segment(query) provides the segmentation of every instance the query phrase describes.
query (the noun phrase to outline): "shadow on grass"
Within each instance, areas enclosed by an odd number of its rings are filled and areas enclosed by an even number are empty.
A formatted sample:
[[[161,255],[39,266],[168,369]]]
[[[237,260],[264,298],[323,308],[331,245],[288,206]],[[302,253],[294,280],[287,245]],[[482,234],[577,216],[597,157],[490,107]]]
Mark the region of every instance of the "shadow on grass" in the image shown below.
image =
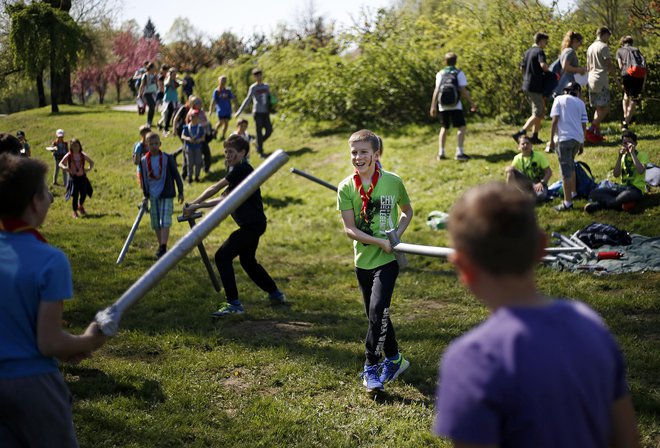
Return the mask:
[[[55,113],[52,112],[48,113],[48,117],[52,117],[73,116],[83,115],[98,114],[104,114],[108,111],[101,109],[86,109],[81,111],[62,111]]]
[[[72,393],[78,399],[96,399],[107,396],[120,394],[125,397],[131,397],[150,404],[164,402],[166,398],[159,383],[153,380],[147,380],[140,378],[134,378],[134,381],[137,385],[117,380],[113,377],[98,369],[75,366],[68,366],[63,369],[66,381]]]
[[[289,151],[288,149],[286,152],[289,156],[290,157],[298,157],[309,153],[313,153],[317,152],[313,149],[309,147],[303,147],[298,149]]]
[[[278,209],[286,207],[290,205],[298,205],[303,204],[303,200],[299,198],[295,198],[287,195],[281,198],[277,198],[268,196],[264,196],[262,200],[264,204],[274,208]]]
[[[517,156],[517,151],[510,150],[506,150],[506,151],[499,153],[484,155],[471,153],[469,154],[472,159],[479,160],[484,160],[490,163],[500,163],[506,161],[511,161],[516,154]]]

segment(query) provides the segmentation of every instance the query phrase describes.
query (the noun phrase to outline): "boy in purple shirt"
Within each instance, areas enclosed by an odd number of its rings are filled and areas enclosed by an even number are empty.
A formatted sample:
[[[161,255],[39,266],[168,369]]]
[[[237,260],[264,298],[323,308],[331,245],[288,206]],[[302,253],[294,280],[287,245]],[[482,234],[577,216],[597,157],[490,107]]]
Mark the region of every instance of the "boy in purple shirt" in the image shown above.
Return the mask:
[[[632,404],[626,383],[624,362],[619,347],[597,313],[581,302],[545,297],[535,289],[534,267],[548,241],[536,222],[533,200],[513,187],[496,182],[470,189],[452,208],[448,227],[456,252],[450,257],[463,284],[490,309],[491,315],[485,322],[451,343],[442,358],[433,431],[452,440],[455,447],[607,447],[639,447],[639,441]]]

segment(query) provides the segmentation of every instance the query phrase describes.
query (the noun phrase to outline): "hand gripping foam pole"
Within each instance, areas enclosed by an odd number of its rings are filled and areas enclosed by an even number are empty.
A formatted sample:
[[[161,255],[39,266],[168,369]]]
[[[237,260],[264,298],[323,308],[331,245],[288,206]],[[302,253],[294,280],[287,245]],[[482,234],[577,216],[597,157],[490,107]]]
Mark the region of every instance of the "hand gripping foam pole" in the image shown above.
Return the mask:
[[[229,216],[233,211],[253,194],[262,184],[288,161],[288,155],[282,150],[277,150],[270,156],[225,198],[212,209],[203,220],[198,223],[146,272],[111,306],[97,313],[95,319],[105,336],[113,336],[118,333],[121,316],[127,309],[138,301],[158,283],[166,274],[170,270],[202,241],[218,224]]]
[[[147,209],[147,199],[145,198],[139,207],[139,211],[137,216],[125,242],[121,250],[116,263],[121,264],[125,256],[132,241],[141,221],[141,220]]]

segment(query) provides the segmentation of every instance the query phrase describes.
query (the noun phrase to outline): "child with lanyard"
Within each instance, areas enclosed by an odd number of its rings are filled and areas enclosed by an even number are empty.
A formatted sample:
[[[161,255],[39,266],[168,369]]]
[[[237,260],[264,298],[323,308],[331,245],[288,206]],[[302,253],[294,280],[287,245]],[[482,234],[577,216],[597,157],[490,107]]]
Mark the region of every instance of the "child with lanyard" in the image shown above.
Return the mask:
[[[362,376],[364,385],[369,393],[383,391],[384,384],[394,380],[409,367],[410,363],[399,352],[389,310],[393,291],[399,268],[385,232],[393,228],[398,218],[396,233],[400,238],[413,217],[413,208],[402,180],[396,175],[380,168],[378,159],[381,148],[381,139],[368,129],[353,133],[349,140],[351,160],[355,173],[343,180],[338,187],[337,209],[341,211],[345,234],[354,241],[355,271],[364,302],[365,310],[369,321],[365,344],[366,359]],[[381,368],[380,359],[384,352],[385,360]],[[399,207],[402,213],[399,219]]]
[[[78,211],[83,215],[87,215],[83,205],[87,196],[91,197],[93,192],[91,183],[85,174],[93,169],[94,163],[92,159],[85,153],[79,140],[73,137],[69,144],[69,151],[59,163],[60,168],[70,174],[65,197],[67,199],[72,198],[73,218],[79,218]],[[86,163],[90,165],[86,169]]]
[[[536,203],[541,203],[547,200],[548,189],[547,183],[551,176],[552,172],[547,159],[544,153],[532,150],[531,138],[523,134],[518,139],[520,153],[515,156],[511,165],[505,168],[506,182],[510,184],[515,184],[521,188],[521,191],[525,191],[531,193],[535,197]]]
[[[260,237],[264,234],[267,226],[260,190],[259,188],[231,214],[239,228],[231,234],[215,254],[215,259],[225,291],[227,303],[214,313],[213,317],[221,317],[233,314],[243,314],[245,310],[239,299],[235,276],[232,264],[233,259],[238,256],[242,267],[254,283],[269,295],[272,305],[287,303],[285,297],[269,274],[256,260],[256,253]],[[254,170],[248,161],[249,144],[241,136],[232,135],[223,143],[228,173],[225,178],[208,188],[196,199],[184,207],[184,216],[200,208],[214,207],[228,194],[232,191]],[[218,200],[205,201],[227,187]]]
[[[146,137],[149,150],[146,155],[142,157],[140,170],[142,177],[142,186],[145,199],[148,198],[150,202],[150,215],[152,228],[155,232],[159,247],[155,258],[160,258],[166,253],[170,227],[172,223],[173,201],[175,194],[175,182],[178,192],[178,202],[182,204],[184,199],[183,190],[183,182],[177,168],[174,157],[161,151],[161,142],[158,133],[150,132]]]
[[[72,298],[74,292],[69,261],[62,251],[48,244],[38,229],[44,222],[53,199],[44,179],[48,168],[42,161],[0,153],[0,228],[0,284],[3,290],[0,311],[0,447],[28,446],[33,447],[57,446],[78,447],[72,416],[72,396],[59,370],[59,362],[76,363],[91,356],[91,352],[101,346],[107,340],[95,323],[91,323],[82,335],[72,335],[62,328],[64,301]]]

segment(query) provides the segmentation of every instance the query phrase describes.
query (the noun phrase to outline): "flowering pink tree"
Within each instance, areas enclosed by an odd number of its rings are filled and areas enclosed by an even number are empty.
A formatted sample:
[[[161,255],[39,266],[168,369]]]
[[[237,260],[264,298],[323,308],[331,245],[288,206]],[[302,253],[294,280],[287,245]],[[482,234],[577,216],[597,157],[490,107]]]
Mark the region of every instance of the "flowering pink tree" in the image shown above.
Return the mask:
[[[143,65],[144,61],[155,59],[159,52],[160,48],[160,43],[156,38],[148,39],[143,38],[137,39],[135,35],[129,31],[123,31],[116,34],[112,43],[112,47],[113,61],[105,66],[104,71],[105,77],[109,83],[113,84],[116,90],[118,103],[120,99],[122,86],[126,84],[127,80],[132,77],[135,71]]]

